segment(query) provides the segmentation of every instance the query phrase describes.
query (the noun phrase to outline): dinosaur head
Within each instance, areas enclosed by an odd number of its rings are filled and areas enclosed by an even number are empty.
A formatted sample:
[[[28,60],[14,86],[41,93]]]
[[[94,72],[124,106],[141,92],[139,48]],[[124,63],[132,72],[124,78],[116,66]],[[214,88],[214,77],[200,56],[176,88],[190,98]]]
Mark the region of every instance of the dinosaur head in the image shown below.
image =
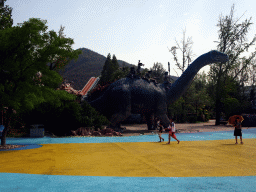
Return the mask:
[[[223,62],[227,62],[229,59],[227,55],[218,51],[214,50],[211,51],[206,54],[209,54],[209,63]]]

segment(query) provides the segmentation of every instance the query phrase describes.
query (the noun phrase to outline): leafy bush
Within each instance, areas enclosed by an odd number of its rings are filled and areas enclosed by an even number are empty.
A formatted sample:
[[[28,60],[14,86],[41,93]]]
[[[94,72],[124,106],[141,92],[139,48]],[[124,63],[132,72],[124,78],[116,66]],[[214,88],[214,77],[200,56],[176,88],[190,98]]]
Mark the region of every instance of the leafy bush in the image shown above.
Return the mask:
[[[188,121],[191,123],[196,123],[197,120],[197,116],[196,115],[192,115],[188,117]]]
[[[51,131],[57,135],[65,135],[65,134],[69,135],[71,130],[73,130],[79,128],[81,119],[81,106],[77,103],[73,101],[68,101],[70,102],[65,102],[63,106],[61,107],[58,115],[51,123]]]
[[[109,122],[106,117],[100,114],[89,104],[85,101],[81,104],[82,109],[81,114],[82,118],[81,125],[84,126],[90,127],[93,126],[96,128],[102,128],[102,125],[108,125],[109,123]]]
[[[85,102],[81,105],[74,101],[70,100],[60,100],[61,105],[56,105],[52,102],[44,102],[39,105],[34,109],[23,114],[22,118],[26,125],[37,124],[43,124],[45,127],[45,131],[49,131],[58,136],[69,135],[71,130],[74,130],[80,127],[90,127],[94,126],[96,128],[102,128],[102,125],[108,125],[109,121],[105,117],[101,115],[93,108],[89,104]]]
[[[227,119],[230,115],[231,117],[232,112],[233,114],[234,112],[239,110],[239,101],[235,98],[226,98],[224,101],[224,106],[226,117]]]
[[[48,90],[48,94],[46,98],[45,102],[37,105],[33,110],[27,111],[23,111],[22,116],[23,121],[26,123],[26,127],[32,124],[42,124],[45,126],[45,130],[52,132],[57,135],[61,135],[66,134],[72,129],[78,128],[81,118],[81,108],[79,104],[74,101],[76,97],[70,94],[65,91],[57,90]]]

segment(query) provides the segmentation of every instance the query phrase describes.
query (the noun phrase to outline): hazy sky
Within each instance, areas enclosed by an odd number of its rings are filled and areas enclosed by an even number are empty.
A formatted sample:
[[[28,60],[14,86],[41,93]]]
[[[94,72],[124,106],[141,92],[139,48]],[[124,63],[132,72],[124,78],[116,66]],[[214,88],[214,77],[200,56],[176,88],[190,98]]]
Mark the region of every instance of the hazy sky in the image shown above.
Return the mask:
[[[235,18],[239,18],[245,13],[241,20],[252,17],[253,26],[252,26],[247,40],[251,40],[256,32],[256,1],[252,0],[8,0],[5,4],[13,8],[12,16],[15,27],[18,23],[22,23],[30,18],[40,18],[47,21],[48,31],[53,30],[58,32],[61,25],[65,27],[64,36],[74,39],[73,49],[83,48],[87,48],[105,56],[109,53],[116,55],[117,59],[123,60],[132,64],[137,64],[139,59],[148,68],[152,67],[154,63],[159,62],[167,69],[168,60],[171,64],[171,74],[176,75],[173,68],[180,74],[180,72],[174,64],[173,58],[167,47],[175,46],[175,37],[179,43],[182,38],[185,28],[187,37],[192,37],[193,45],[192,50],[195,56],[193,60],[202,54],[211,50],[216,49],[216,43],[212,42],[218,40],[218,29],[217,24],[221,14],[224,16],[229,15],[233,2],[235,5]],[[205,66],[204,70],[209,69]]]

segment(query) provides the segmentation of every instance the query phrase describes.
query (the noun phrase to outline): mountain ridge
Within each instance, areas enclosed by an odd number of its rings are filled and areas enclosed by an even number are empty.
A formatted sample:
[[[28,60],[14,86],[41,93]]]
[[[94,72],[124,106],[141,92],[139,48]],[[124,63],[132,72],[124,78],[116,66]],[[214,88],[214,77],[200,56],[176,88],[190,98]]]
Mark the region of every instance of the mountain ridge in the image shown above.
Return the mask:
[[[77,50],[82,50],[82,54],[79,55],[77,61],[73,60],[69,61],[71,62],[65,66],[62,70],[58,71],[61,76],[65,79],[70,82],[72,82],[72,86],[76,89],[78,90],[82,90],[82,89],[91,77],[96,77],[100,76],[104,65],[107,58],[104,56],[96,52],[86,48],[80,48]],[[124,61],[120,60],[118,60],[119,66],[122,67],[123,65],[128,67],[135,66]]]
[[[58,71],[61,76],[68,81],[71,82],[73,88],[77,90],[82,90],[91,77],[96,77],[100,76],[104,65],[107,58],[104,56],[96,52],[86,48],[79,48],[77,49],[82,50],[82,54],[79,55],[77,60],[76,62],[73,58],[70,62],[70,63],[65,66],[64,69]],[[117,60],[119,64],[119,67],[126,66],[130,67],[138,65],[136,64],[130,64],[126,62],[121,60]],[[175,81],[178,77],[171,76]]]

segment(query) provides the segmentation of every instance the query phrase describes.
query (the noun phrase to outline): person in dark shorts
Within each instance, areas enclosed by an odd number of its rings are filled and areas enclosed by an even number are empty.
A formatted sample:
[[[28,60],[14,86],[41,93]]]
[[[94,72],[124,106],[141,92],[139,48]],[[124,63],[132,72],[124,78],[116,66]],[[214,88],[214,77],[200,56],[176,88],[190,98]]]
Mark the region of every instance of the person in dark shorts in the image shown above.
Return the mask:
[[[238,144],[237,139],[238,136],[240,136],[241,145],[242,143],[243,145],[242,138],[242,129],[241,122],[238,117],[235,121],[235,127],[234,134],[236,142],[235,144]]]
[[[160,143],[163,139],[163,141],[165,140],[161,137],[163,130],[163,126],[160,122],[159,125],[159,133],[158,133],[160,141],[159,141]]]

